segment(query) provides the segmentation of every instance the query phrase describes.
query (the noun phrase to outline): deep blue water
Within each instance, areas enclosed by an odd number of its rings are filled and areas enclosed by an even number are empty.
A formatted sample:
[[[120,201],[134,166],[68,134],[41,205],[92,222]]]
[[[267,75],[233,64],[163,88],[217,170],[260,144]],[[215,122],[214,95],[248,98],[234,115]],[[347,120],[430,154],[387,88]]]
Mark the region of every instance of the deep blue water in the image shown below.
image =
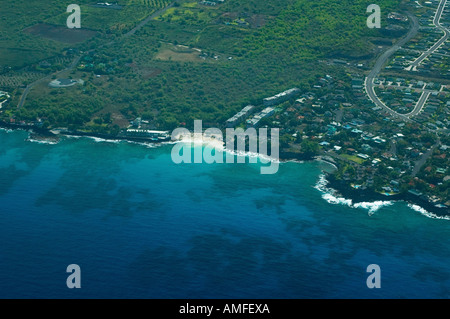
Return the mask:
[[[151,148],[136,144],[101,142],[85,138],[66,138],[54,146],[26,141],[27,132],[0,132],[0,298],[450,298],[450,221],[429,218],[401,203],[383,207],[370,215],[366,209],[328,203],[316,188],[323,166],[319,162],[282,164],[276,175],[259,175],[259,166],[252,164],[174,165],[170,156],[171,146]],[[381,268],[381,289],[369,289],[366,285],[368,264],[378,264]],[[68,264],[78,264],[81,268],[81,289],[67,289]]]

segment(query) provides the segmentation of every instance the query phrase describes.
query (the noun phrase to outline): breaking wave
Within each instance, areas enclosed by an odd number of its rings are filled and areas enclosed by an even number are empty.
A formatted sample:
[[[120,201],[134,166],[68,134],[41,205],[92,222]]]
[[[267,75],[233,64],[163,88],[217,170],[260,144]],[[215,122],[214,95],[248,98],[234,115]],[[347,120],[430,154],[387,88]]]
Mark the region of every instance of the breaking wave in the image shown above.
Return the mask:
[[[34,143],[43,144],[51,145],[55,145],[59,143],[59,141],[53,140],[39,139],[27,138],[26,141]]]
[[[386,206],[390,206],[395,203],[392,201],[383,201],[367,202],[353,203],[352,199],[347,199],[343,197],[334,189],[327,187],[328,183],[324,174],[321,174],[318,181],[314,187],[316,189],[323,193],[322,198],[326,200],[329,204],[335,204],[344,205],[353,208],[362,208],[368,210],[369,215],[373,214],[381,208]],[[425,216],[429,218],[445,220],[450,220],[450,216],[440,216],[430,212],[416,204],[407,203],[407,206],[415,211],[420,213]]]
[[[126,142],[130,144],[133,144],[143,146],[147,148],[157,148],[158,146],[157,144],[153,143],[138,142],[134,141],[127,140]]]
[[[347,199],[343,197],[335,190],[331,188],[327,187],[328,183],[324,174],[321,174],[318,181],[314,187],[316,189],[323,193],[322,198],[331,204],[335,204],[344,205],[353,208],[360,208],[368,210],[368,214],[372,215],[381,208],[387,206],[393,205],[393,201],[383,201],[367,202],[353,203],[352,199]]]
[[[430,218],[446,220],[450,220],[450,216],[439,216],[430,212],[429,212],[423,208],[417,205],[408,203],[408,207],[409,207],[415,211],[420,213],[425,216]]]
[[[84,136],[87,138],[94,140],[94,141],[99,143],[104,142],[117,144],[121,142],[121,140],[107,139],[97,137],[89,136]]]
[[[4,128],[0,127],[0,131],[3,131],[7,133],[11,133],[14,131],[12,129]]]

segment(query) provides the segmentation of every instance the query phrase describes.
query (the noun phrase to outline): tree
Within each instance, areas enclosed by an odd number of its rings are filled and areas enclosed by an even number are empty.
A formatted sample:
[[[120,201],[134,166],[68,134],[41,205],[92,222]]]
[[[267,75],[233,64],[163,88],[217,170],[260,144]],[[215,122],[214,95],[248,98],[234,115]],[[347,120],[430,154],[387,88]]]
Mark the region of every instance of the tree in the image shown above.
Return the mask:
[[[301,145],[302,152],[306,155],[310,156],[314,156],[318,154],[320,149],[320,148],[318,143],[313,141],[306,140],[302,142]]]

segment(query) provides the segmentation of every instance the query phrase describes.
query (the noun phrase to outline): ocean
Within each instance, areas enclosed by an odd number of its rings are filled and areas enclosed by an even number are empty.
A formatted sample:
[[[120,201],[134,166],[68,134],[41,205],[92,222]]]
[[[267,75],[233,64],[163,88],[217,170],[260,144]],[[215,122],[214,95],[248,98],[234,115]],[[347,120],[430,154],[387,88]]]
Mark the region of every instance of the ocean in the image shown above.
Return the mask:
[[[266,298],[270,299],[329,298],[450,298],[450,221],[433,217],[421,209],[402,202],[353,203],[347,199],[337,197],[325,185],[322,171],[330,168],[323,162],[283,162],[275,175],[260,175],[259,164],[174,164],[171,159],[171,145],[156,147],[142,144],[85,138],[65,137],[55,144],[28,141],[28,132],[0,130],[0,298]],[[81,289],[68,289],[66,266],[77,263],[81,270]],[[366,283],[368,276],[367,267],[372,264],[379,265],[381,288],[369,289]]]

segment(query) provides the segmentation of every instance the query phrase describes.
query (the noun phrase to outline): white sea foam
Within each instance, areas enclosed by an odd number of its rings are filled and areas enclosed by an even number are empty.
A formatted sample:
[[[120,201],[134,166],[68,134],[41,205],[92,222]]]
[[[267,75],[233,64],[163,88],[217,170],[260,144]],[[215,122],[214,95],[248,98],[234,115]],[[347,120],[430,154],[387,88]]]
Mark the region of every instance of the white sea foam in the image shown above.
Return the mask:
[[[0,128],[0,131],[3,131],[9,134],[9,133],[13,133],[15,130],[13,129],[4,128]],[[17,130],[22,131],[26,131],[25,129],[19,128]]]
[[[83,138],[83,136],[73,135],[64,135],[64,137],[74,139],[78,139]]]
[[[328,182],[326,179],[326,178],[325,174],[321,174],[320,176],[319,174],[319,179],[314,187],[315,188],[320,191],[324,193],[336,194],[337,192],[333,189],[327,187],[328,183]]]
[[[94,140],[95,142],[102,143],[102,142],[107,143],[112,143],[117,144],[123,142],[129,143],[130,144],[134,144],[146,147],[147,148],[156,148],[160,146],[170,144],[174,144],[178,142],[163,142],[159,143],[145,142],[141,142],[129,140],[113,139],[105,139],[97,137],[89,136],[69,135],[64,135],[65,137],[73,139],[88,138]]]
[[[154,148],[158,147],[158,145],[154,143],[138,142],[129,140],[125,141],[130,144],[133,144],[143,146],[147,148]]]
[[[393,205],[393,201],[383,201],[367,202],[353,203],[353,199],[347,199],[339,195],[337,191],[331,188],[327,187],[328,183],[324,174],[321,174],[318,181],[314,187],[318,190],[323,193],[322,198],[328,202],[328,203],[333,204],[344,205],[353,208],[360,208],[368,210],[368,214],[371,215],[373,214],[381,208],[387,206]]]
[[[349,207],[356,208],[362,208],[368,210],[369,215],[373,214],[381,208],[386,206],[390,206],[395,203],[392,201],[386,201],[364,202],[357,203],[353,204],[353,201],[340,196],[337,191],[331,188],[327,187],[328,183],[324,174],[321,174],[318,181],[314,187],[318,190],[323,193],[322,198],[326,200],[328,203],[333,204],[345,205]],[[430,218],[446,220],[450,220],[450,216],[439,216],[426,210],[418,205],[409,203],[408,202],[407,206],[425,216]]]
[[[269,156],[258,153],[252,152],[248,152],[232,150],[224,149],[224,151],[232,155],[234,155],[240,157],[257,158],[264,162],[265,163],[273,162],[274,163],[280,163],[280,160]]]
[[[212,137],[208,137],[204,136],[197,137],[196,134],[192,134],[195,136],[187,135],[179,135],[175,137],[173,142],[175,143],[179,143],[194,144],[194,146],[202,145],[204,146],[208,146],[217,150],[223,150],[225,149],[223,141],[221,141]]]
[[[305,162],[301,160],[291,159],[287,160],[286,159],[285,163],[291,163],[304,164]]]
[[[95,142],[102,143],[100,142],[112,143],[117,144],[121,142],[122,140],[105,139],[97,137],[90,136],[86,136],[86,137],[95,141]]]
[[[377,201],[373,202],[366,202],[356,203],[352,206],[356,208],[361,208],[366,209],[369,211],[369,215],[371,215],[373,214],[381,208],[384,207],[393,205],[393,202],[391,201]]]
[[[194,133],[194,138],[190,135],[179,135],[175,137],[175,141],[172,141],[173,144],[179,143],[192,144],[195,146],[206,146],[216,150],[228,153],[232,155],[251,158],[258,158],[263,161],[268,163],[269,162],[276,162],[280,163],[279,159],[276,159],[267,155],[259,154],[261,153],[239,151],[235,150],[231,150],[227,149],[224,142],[216,138],[203,135],[204,136],[196,137]]]
[[[408,208],[409,207],[415,211],[420,213],[425,216],[430,218],[446,220],[450,220],[450,216],[439,216],[433,213],[429,212],[423,208],[417,205],[413,204],[408,204]]]
[[[177,141],[166,141],[158,143],[160,145],[174,145],[178,143]]]
[[[27,138],[26,141],[34,143],[42,144],[55,145],[59,143],[59,141],[52,140],[40,139]]]
[[[321,197],[324,199],[329,203],[332,204],[336,204],[345,205],[351,207],[352,207],[352,200],[350,199],[346,199],[342,197],[338,197],[333,195],[334,194],[326,193]]]
[[[12,129],[2,128],[0,126],[0,131],[5,131],[3,132],[10,133],[14,131]]]

